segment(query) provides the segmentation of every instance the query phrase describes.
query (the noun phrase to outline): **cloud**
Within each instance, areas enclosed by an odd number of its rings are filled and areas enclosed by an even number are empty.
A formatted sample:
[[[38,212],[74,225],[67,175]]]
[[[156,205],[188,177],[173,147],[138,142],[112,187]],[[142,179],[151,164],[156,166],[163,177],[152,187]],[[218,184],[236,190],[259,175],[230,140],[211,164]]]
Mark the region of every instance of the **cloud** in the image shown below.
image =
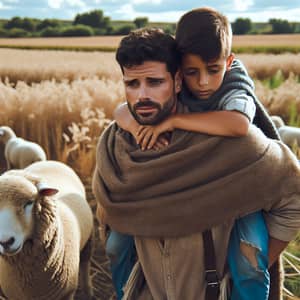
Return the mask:
[[[48,6],[51,8],[56,9],[60,9],[65,6],[66,7],[77,7],[82,8],[86,7],[85,3],[83,1],[79,0],[48,0]]]
[[[162,2],[162,0],[132,0],[132,4],[143,4],[145,3],[150,4],[148,3],[156,5],[158,4],[161,4]]]
[[[146,16],[151,21],[157,21],[176,22],[183,13],[194,8],[208,5],[215,8],[230,18],[230,20],[234,20],[238,17],[250,17],[252,21],[266,21],[272,17],[293,20],[299,20],[299,16],[295,12],[299,13],[300,4],[300,0],[287,1],[277,0],[225,0],[221,1],[217,0],[200,0],[129,0],[126,1],[122,0],[38,0],[0,0],[0,12],[2,18],[10,18],[14,16],[26,17],[47,18],[73,19],[76,14],[85,12],[96,9],[102,9],[105,16],[109,16],[113,20],[132,20],[137,17]]]
[[[249,7],[253,6],[254,2],[251,0],[234,0],[234,8],[238,11],[246,11],[250,8]]]

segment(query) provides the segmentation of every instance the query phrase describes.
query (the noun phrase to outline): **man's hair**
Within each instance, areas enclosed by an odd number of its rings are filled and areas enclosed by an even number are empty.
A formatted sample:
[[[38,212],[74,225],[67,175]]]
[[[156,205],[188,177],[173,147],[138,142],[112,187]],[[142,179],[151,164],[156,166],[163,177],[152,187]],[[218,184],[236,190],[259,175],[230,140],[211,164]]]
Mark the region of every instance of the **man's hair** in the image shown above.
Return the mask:
[[[147,61],[156,61],[166,63],[167,70],[170,72],[173,78],[179,67],[180,59],[175,40],[171,35],[164,33],[164,30],[153,28],[143,28],[131,32],[125,37],[121,41],[116,53],[116,59],[120,66],[123,72],[124,68],[131,68],[129,67],[140,65]]]
[[[225,58],[229,56],[231,52],[232,36],[232,32],[231,25],[226,16],[223,15],[214,9],[212,8],[204,7],[202,8],[194,9],[188,12],[181,17],[177,25],[176,34],[175,38],[178,46],[178,49],[181,55],[188,54],[194,54],[199,56],[206,62],[223,57]]]

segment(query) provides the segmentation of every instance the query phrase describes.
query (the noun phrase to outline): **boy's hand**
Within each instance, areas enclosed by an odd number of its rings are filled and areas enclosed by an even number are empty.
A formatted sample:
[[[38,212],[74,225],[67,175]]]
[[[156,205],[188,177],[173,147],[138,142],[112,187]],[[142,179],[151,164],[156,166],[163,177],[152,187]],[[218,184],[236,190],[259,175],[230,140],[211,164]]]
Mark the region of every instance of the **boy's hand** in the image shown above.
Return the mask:
[[[154,148],[156,150],[160,149],[168,145],[168,140],[164,137],[160,135],[163,133],[168,132],[173,130],[173,128],[171,123],[172,122],[168,119],[155,126],[140,126],[137,132],[136,136],[136,140],[139,145],[140,145],[142,150]]]

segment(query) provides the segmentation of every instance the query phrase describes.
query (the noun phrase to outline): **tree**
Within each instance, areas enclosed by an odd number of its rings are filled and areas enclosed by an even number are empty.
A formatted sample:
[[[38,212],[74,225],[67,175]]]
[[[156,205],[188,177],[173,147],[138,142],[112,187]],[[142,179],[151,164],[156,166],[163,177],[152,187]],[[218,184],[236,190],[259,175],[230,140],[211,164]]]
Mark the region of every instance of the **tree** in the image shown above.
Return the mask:
[[[116,35],[125,35],[129,34],[132,30],[136,29],[135,25],[131,24],[126,24],[128,25],[124,25],[119,27],[115,29],[113,33]]]
[[[4,26],[5,29],[18,28],[22,28],[22,19],[19,17],[14,17],[7,21],[7,22]]]
[[[110,21],[110,18],[108,17],[104,17],[103,12],[102,10],[93,10],[93,11],[81,14],[77,14],[75,18],[73,23],[74,25],[81,24],[89,26],[94,28],[98,28],[107,29],[109,25]]]
[[[250,32],[252,28],[252,23],[250,19],[248,18],[237,18],[232,25],[233,29],[233,33],[238,35],[241,34],[246,34]]]
[[[271,24],[272,28],[272,33],[277,34],[289,33],[293,33],[294,31],[294,26],[287,21],[288,20],[278,19],[270,19],[269,22]]]
[[[36,27],[38,31],[40,31],[46,28],[51,27],[53,28],[56,27],[60,26],[60,24],[58,20],[52,19],[46,19],[42,20]]]
[[[148,18],[146,17],[137,17],[133,22],[137,28],[139,28],[146,27],[148,23]]]
[[[84,25],[79,24],[79,25],[65,27],[62,31],[61,29],[61,36],[90,36],[94,35],[94,31],[93,30],[90,26]]]
[[[35,21],[29,18],[25,18],[23,19],[19,17],[14,17],[8,21],[7,22],[4,26],[5,29],[9,29],[16,28],[23,29],[27,31],[34,31],[35,29]]]

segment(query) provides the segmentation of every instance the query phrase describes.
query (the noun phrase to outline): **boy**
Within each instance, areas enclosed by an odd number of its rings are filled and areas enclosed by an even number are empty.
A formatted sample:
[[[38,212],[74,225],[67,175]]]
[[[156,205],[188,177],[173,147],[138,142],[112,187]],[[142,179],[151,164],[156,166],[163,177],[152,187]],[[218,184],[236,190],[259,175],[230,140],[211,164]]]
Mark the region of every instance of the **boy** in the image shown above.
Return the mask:
[[[234,137],[247,135],[249,124],[254,120],[256,105],[262,111],[253,92],[253,84],[242,64],[231,55],[231,44],[232,36],[230,24],[226,18],[212,8],[200,8],[186,13],[179,21],[176,33],[176,39],[182,58],[181,66],[184,84],[180,97],[181,101],[189,107],[191,114],[177,114],[155,126],[138,125],[131,116],[126,105],[119,107],[114,115],[119,126],[133,134],[137,142],[144,150],[153,148],[158,150],[166,145],[168,141],[164,136],[165,132],[171,131],[176,128],[184,130],[200,132],[207,134]],[[232,234],[228,252],[228,261],[233,280],[232,300],[241,299],[267,299],[269,290],[268,257],[268,234],[261,211],[236,221]],[[247,261],[243,254],[252,247],[254,260]],[[268,128],[264,131],[269,137],[277,138],[274,128]],[[255,121],[259,127],[259,119]],[[112,232],[112,236],[116,233]]]

